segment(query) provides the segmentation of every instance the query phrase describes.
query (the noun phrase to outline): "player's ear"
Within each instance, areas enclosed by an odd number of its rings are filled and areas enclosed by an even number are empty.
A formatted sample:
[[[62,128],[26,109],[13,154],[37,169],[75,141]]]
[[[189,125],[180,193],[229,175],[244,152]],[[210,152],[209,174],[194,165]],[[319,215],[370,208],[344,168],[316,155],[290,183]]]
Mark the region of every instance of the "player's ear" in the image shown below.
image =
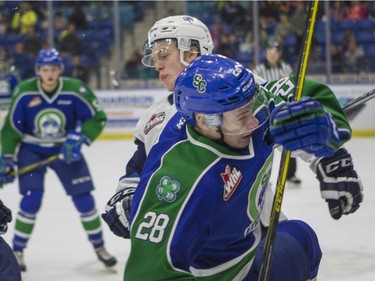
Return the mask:
[[[205,119],[205,115],[203,114],[198,113],[196,114],[195,115],[196,125],[199,127],[203,128],[207,128],[207,125]]]

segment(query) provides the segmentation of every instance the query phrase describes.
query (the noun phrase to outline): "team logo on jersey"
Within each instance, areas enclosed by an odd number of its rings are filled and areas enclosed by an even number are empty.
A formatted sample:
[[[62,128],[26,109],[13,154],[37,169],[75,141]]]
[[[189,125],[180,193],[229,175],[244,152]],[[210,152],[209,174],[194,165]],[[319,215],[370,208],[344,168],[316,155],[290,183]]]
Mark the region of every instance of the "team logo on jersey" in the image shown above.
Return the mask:
[[[42,102],[41,98],[38,96],[34,97],[30,100],[30,101],[27,106],[28,108],[32,108],[37,106],[41,104]]]
[[[177,180],[173,180],[168,176],[163,176],[160,181],[156,188],[156,192],[158,199],[158,200],[168,202],[166,203],[171,203],[175,201],[177,197],[177,193],[179,192],[180,188],[180,184]]]
[[[41,111],[35,116],[34,123],[35,128],[33,133],[38,137],[44,139],[54,139],[63,137],[65,134],[65,125],[66,121],[65,116],[60,110],[56,109],[48,109]]]
[[[144,133],[147,135],[153,128],[159,124],[163,123],[164,119],[165,121],[166,113],[164,112],[159,112],[161,113],[153,114],[149,120],[146,124],[144,129]]]
[[[226,165],[224,173],[220,173],[224,183],[224,190],[223,197],[224,201],[228,201],[232,195],[235,191],[242,179],[242,173],[234,167],[232,168],[228,165]]]

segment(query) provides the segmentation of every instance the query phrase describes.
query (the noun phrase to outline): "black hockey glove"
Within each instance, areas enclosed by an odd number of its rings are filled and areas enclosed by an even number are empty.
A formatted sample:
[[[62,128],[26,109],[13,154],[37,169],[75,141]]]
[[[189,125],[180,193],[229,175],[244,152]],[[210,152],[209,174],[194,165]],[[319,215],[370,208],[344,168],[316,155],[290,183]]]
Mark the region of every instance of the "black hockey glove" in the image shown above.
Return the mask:
[[[325,199],[328,204],[330,213],[333,218],[337,220],[344,214],[345,215],[355,212],[359,207],[363,199],[363,189],[362,184],[353,167],[351,156],[343,147],[335,152],[335,155],[329,158],[323,158],[317,166],[317,177],[320,182],[321,195],[323,199]]]
[[[0,235],[5,233],[7,230],[7,225],[10,221],[11,223],[12,217],[11,210],[6,207],[0,199]]]
[[[126,238],[126,239],[130,238],[130,228],[129,224],[131,205],[134,196],[135,188],[126,188],[116,193],[107,203],[106,206],[106,212],[102,214],[102,217],[109,227],[114,234],[120,237]]]

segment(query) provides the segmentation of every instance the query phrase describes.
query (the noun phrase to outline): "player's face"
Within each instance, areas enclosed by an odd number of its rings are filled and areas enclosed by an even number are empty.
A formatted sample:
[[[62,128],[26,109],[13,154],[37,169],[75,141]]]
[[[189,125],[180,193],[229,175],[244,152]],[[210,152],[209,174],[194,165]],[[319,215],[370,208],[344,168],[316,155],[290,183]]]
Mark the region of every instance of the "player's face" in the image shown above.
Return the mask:
[[[180,51],[177,49],[175,40],[171,39],[166,39],[154,42],[152,48],[151,53],[149,56],[150,65],[155,66],[155,68],[159,73],[159,79],[163,82],[165,86],[168,91],[173,91],[176,79],[180,73],[184,70],[186,66],[181,63],[180,58]],[[185,57],[185,61],[189,64],[192,59]]]
[[[60,66],[56,65],[45,65],[40,67],[39,68],[37,73],[40,77],[42,86],[44,89],[53,90],[58,84],[58,80],[61,73],[61,69]]]
[[[254,130],[259,127],[260,124],[258,120],[253,114],[252,107],[253,109],[253,100],[245,105],[235,110],[223,113],[223,117],[221,128],[224,138],[225,143],[234,148],[244,148],[249,145],[251,136]]]

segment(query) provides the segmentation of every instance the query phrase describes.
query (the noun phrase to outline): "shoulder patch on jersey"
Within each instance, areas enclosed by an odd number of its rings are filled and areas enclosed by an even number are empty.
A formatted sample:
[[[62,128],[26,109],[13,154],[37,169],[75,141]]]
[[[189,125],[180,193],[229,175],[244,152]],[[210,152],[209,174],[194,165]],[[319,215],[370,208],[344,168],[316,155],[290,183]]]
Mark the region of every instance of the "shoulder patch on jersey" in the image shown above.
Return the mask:
[[[30,101],[27,106],[28,108],[32,108],[37,106],[41,104],[42,101],[41,98],[42,97],[36,96],[34,97],[30,100]]]
[[[159,201],[164,201],[168,203],[171,203],[175,201],[177,197],[177,193],[179,192],[180,188],[180,182],[176,180],[172,180],[169,176],[164,176],[160,179],[159,183],[156,188],[156,194],[158,198]]]
[[[224,183],[223,188],[224,186],[223,199],[224,201],[228,201],[232,195],[235,191],[242,179],[242,173],[234,167],[232,168],[228,165],[226,165],[224,173],[220,173]]]
[[[147,135],[153,128],[159,124],[163,123],[165,119],[166,115],[166,113],[164,112],[159,112],[161,113],[153,114],[149,120],[146,124],[144,128],[144,133]]]

